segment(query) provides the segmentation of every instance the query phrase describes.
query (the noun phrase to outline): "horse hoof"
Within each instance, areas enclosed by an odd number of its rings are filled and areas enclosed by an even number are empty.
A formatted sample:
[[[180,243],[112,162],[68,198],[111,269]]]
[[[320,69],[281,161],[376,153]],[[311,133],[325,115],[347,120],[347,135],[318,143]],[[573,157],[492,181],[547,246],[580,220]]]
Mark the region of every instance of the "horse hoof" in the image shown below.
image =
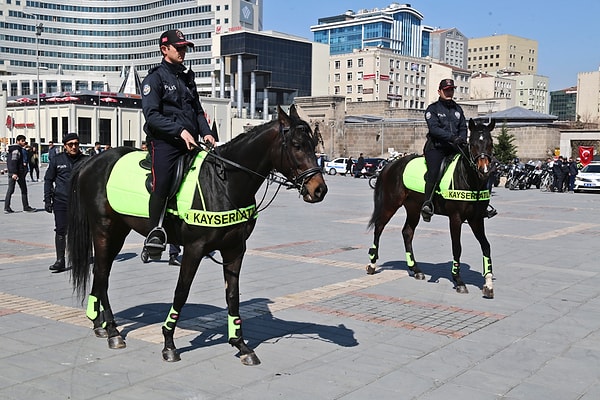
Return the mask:
[[[466,286],[464,285],[458,285],[460,286],[456,286],[456,292],[460,294],[468,294],[468,290]]]
[[[371,275],[375,274],[376,270],[376,268],[373,264],[369,264],[366,266],[366,270],[367,274]]]
[[[240,355],[240,359],[243,365],[249,366],[253,366],[261,364],[261,362],[254,352],[248,354]]]
[[[489,299],[493,299],[494,297],[494,292],[493,288],[486,287],[484,286],[482,290],[483,296],[485,298]]]
[[[414,273],[414,278],[417,280],[425,280],[425,274],[421,272],[417,272],[419,273]]]
[[[99,327],[93,329],[95,336],[99,338],[107,338],[108,336],[106,329]]]
[[[181,360],[180,356],[176,349],[168,349],[166,348],[162,350],[162,356],[164,361],[171,362],[177,362]]]
[[[127,347],[125,342],[121,336],[115,336],[113,337],[108,338],[108,344],[110,349],[119,349]]]

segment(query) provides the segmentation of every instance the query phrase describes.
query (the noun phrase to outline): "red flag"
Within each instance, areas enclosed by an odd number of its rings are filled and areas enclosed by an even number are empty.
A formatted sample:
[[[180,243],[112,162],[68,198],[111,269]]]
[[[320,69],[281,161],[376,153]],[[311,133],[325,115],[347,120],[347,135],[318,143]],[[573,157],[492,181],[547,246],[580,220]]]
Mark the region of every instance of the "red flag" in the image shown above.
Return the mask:
[[[590,163],[593,159],[594,147],[592,146],[579,146],[579,155],[581,163],[585,166],[586,165]]]

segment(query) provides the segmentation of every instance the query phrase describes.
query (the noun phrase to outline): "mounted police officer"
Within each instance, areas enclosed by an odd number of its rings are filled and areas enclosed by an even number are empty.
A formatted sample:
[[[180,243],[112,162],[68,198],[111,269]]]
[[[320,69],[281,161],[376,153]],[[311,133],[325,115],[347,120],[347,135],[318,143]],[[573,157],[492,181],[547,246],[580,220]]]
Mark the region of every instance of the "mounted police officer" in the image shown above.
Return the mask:
[[[75,133],[68,133],[63,138],[64,151],[57,154],[49,160],[49,165],[44,178],[44,208],[49,213],[54,213],[55,227],[55,241],[56,259],[55,263],[50,266],[49,270],[56,272],[62,272],[66,270],[65,259],[65,253],[67,226],[67,210],[68,198],[70,190],[70,180],[73,169],[88,157],[80,151],[79,142],[79,136]]]
[[[434,213],[433,196],[441,178],[443,171],[441,170],[444,158],[455,154],[467,145],[467,125],[463,110],[453,99],[455,87],[453,79],[443,79],[439,84],[438,91],[439,99],[426,108],[425,117],[428,128],[427,139],[423,149],[427,167],[427,172],[425,178],[425,201],[421,210],[422,219],[429,223]],[[491,205],[487,215],[489,219],[498,213]]]
[[[193,43],[186,40],[182,32],[178,30],[169,30],[160,35],[159,46],[163,58],[161,64],[151,69],[142,84],[143,89],[142,104],[145,121],[144,130],[147,134],[149,151],[152,159],[152,169],[153,179],[149,205],[149,221],[151,230],[146,239],[144,246],[151,259],[159,259],[166,245],[166,235],[161,226],[162,217],[165,211],[169,188],[175,173],[177,159],[195,146],[200,137],[212,145],[215,141],[205,117],[196,88],[194,73],[183,65],[187,49],[194,47]]]

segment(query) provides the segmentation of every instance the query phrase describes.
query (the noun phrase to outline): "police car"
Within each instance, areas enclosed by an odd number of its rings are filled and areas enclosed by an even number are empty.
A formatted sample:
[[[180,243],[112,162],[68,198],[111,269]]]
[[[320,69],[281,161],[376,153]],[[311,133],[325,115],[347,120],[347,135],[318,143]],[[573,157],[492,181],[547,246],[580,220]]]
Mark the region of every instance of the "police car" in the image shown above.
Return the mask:
[[[600,191],[600,161],[595,161],[587,165],[580,170],[575,178],[574,189],[575,192],[588,191]]]
[[[324,171],[330,175],[335,175],[339,173],[343,175],[346,173],[346,165],[348,158],[340,157],[325,163]],[[353,164],[356,162],[353,160]]]

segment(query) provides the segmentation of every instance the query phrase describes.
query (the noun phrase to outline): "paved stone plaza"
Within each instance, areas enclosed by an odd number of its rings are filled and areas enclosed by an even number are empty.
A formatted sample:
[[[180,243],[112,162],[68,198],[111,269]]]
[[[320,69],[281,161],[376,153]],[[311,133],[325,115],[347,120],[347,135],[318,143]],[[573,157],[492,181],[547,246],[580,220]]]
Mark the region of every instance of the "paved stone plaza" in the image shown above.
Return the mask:
[[[173,399],[346,399],[457,399],[590,400],[600,398],[600,220],[600,195],[543,193],[538,190],[513,191],[497,187],[491,201],[501,214],[486,223],[495,274],[495,300],[482,298],[482,253],[467,224],[463,226],[463,276],[470,293],[456,294],[450,276],[451,252],[447,218],[435,216],[430,224],[420,223],[415,240],[415,255],[428,279],[419,282],[408,276],[401,236],[404,213],[402,209],[384,231],[380,251],[380,272],[371,276],[364,273],[373,234],[365,229],[372,209],[372,192],[367,181],[338,175],[325,177],[330,190],[323,204],[304,204],[295,191],[281,190],[272,205],[261,213],[245,257],[240,286],[245,337],[263,364],[245,368],[227,342],[227,323],[221,267],[209,260],[203,260],[175,335],[182,359],[179,363],[162,362],[162,324],[170,307],[179,269],[164,262],[144,264],[138,259],[144,238],[132,232],[114,264],[109,295],[128,348],[110,351],[105,339],[96,339],[81,303],[73,295],[68,273],[54,274],[47,269],[54,260],[52,215],[43,212],[0,215],[0,398],[9,400],[100,399],[162,400]],[[42,210],[42,182],[29,184],[31,205]],[[15,211],[21,210],[19,189],[11,202]],[[1,176],[0,199],[4,199],[8,178]]]

